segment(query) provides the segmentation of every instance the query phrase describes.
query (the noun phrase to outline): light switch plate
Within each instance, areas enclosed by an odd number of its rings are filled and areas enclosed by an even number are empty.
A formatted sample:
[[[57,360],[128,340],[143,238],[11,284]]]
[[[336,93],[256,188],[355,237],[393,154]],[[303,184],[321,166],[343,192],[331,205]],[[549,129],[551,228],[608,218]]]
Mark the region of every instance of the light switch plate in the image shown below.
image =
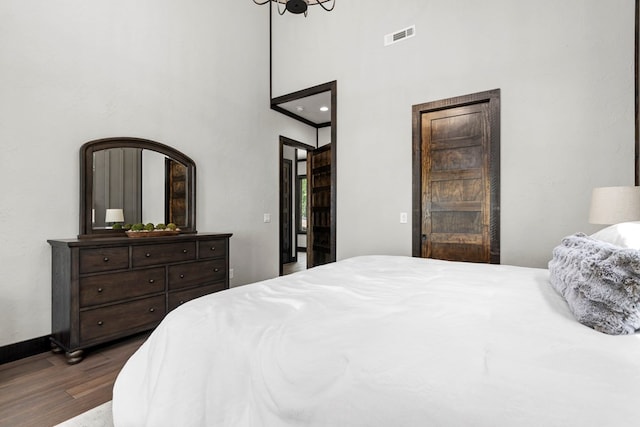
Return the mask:
[[[270,213],[264,213],[263,218],[264,223],[270,223],[271,221],[271,217]]]
[[[400,215],[400,223],[402,223],[404,224],[408,222],[408,217],[406,212],[401,212]]]

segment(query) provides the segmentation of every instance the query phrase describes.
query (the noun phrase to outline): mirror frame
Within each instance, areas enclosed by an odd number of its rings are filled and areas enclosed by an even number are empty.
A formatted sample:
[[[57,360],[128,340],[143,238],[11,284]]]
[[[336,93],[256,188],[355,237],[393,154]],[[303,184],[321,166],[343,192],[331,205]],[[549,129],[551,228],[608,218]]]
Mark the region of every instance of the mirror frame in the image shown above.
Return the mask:
[[[93,229],[92,224],[93,189],[93,153],[97,151],[113,148],[139,148],[157,152],[175,160],[185,165],[187,182],[186,188],[187,206],[186,212],[187,224],[180,226],[181,233],[196,233],[196,166],[193,160],[179,151],[162,143],[146,139],[131,137],[115,137],[88,141],[80,147],[80,211],[79,238],[112,237],[120,237],[125,236],[124,230],[111,230]]]

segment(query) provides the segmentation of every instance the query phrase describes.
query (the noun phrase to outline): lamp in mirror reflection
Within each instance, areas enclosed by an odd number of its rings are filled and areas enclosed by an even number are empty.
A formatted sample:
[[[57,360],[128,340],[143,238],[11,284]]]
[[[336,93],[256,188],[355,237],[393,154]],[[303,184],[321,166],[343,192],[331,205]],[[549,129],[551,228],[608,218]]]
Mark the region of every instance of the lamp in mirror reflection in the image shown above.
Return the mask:
[[[123,209],[106,209],[105,220],[106,224],[110,226],[111,226],[116,223],[120,223],[124,222],[124,216]]]
[[[636,186],[620,186],[616,187],[599,187],[593,189],[589,217],[589,223],[596,224],[616,224],[624,222],[635,221],[640,220],[640,187]]]
[[[319,5],[326,11],[331,11],[335,6],[335,0],[254,0],[254,4],[263,5],[268,3],[271,1],[277,3],[277,7],[279,15],[283,15],[288,11],[293,14],[303,14],[307,17],[308,6]],[[281,9],[283,4],[285,8]]]

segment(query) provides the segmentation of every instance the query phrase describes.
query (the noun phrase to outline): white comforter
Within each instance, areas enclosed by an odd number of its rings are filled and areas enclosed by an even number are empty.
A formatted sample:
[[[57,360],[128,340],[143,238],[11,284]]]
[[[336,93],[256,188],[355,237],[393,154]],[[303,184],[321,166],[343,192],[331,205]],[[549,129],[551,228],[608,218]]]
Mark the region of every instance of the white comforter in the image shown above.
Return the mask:
[[[121,371],[114,388],[113,409],[115,427],[136,426],[331,426],[640,426],[640,335],[608,336],[575,322],[563,299],[548,285],[548,270],[440,261],[405,257],[373,256],[354,258],[293,275],[244,286],[200,298],[170,313]]]

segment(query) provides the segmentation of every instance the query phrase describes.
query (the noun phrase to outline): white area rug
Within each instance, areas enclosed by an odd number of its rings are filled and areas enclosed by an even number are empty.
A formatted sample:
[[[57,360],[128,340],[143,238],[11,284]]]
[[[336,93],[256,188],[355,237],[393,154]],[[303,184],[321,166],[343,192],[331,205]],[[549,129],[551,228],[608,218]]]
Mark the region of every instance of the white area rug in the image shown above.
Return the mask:
[[[54,427],[113,427],[112,406],[112,402],[110,401],[105,403],[87,411]]]

